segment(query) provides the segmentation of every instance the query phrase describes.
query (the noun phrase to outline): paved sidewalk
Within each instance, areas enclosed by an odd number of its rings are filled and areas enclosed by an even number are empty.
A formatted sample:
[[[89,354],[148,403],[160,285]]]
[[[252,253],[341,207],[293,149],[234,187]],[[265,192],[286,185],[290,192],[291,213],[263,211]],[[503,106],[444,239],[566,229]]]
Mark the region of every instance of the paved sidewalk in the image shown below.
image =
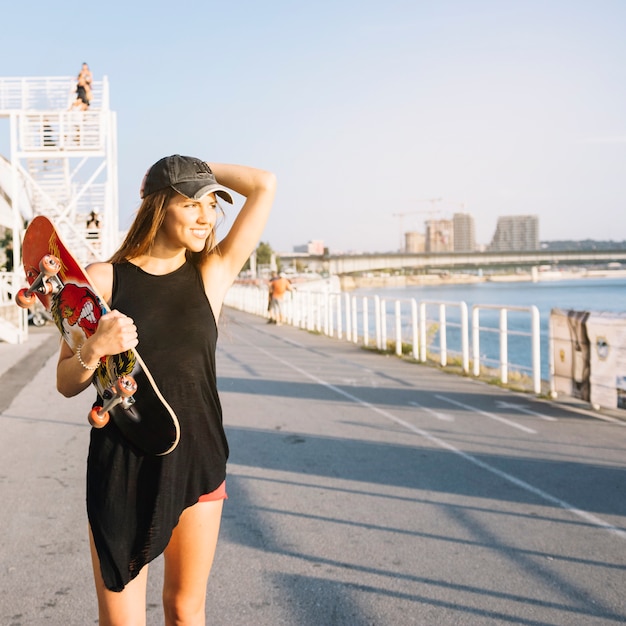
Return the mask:
[[[363,350],[353,345],[228,310],[221,324],[217,358],[220,390],[231,451],[226,505],[218,551],[207,594],[207,623],[214,626],[425,625],[605,625],[626,623],[623,589],[626,581],[626,502],[622,495],[626,470],[626,428],[623,424],[599,421],[560,406]],[[44,326],[23,347],[0,344],[0,483],[3,505],[0,509],[0,624],[10,626],[74,626],[96,623],[97,614],[88,551],[84,478],[89,432],[86,417],[94,393],[90,391],[68,400],[55,391],[56,330]],[[148,626],[163,624],[160,603],[161,558],[149,567]]]
[[[58,348],[60,341],[56,330],[50,323],[40,328],[29,326],[29,338],[27,342],[20,344],[11,344],[0,341],[0,378],[4,375],[6,371],[31,354],[39,349],[43,344],[52,343]],[[44,360],[52,353],[52,348],[46,350]]]
[[[58,353],[60,340],[55,328],[50,325],[44,327],[31,329],[29,333],[29,340],[22,344],[10,344],[0,341],[0,379],[2,383],[0,387],[0,413],[8,407],[19,392],[45,364],[51,355]]]

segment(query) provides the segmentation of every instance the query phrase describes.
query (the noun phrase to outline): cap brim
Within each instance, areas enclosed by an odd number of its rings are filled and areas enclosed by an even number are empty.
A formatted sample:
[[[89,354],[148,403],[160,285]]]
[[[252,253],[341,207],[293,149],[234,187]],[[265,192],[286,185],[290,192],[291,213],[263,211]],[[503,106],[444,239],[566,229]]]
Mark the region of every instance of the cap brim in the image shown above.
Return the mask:
[[[209,193],[214,193],[228,203],[233,204],[233,199],[228,190],[224,187],[218,184],[214,183],[198,187],[198,183],[196,180],[192,182],[181,182],[171,186],[172,188],[179,193],[191,199],[199,200],[200,199]]]

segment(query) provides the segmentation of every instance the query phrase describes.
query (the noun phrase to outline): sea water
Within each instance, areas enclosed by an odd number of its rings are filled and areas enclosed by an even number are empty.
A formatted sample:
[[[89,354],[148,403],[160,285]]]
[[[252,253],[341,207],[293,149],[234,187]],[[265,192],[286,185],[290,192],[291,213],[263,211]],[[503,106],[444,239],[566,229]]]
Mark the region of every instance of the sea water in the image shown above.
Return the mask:
[[[536,282],[487,282],[451,285],[438,285],[359,289],[351,292],[356,298],[376,295],[387,300],[402,299],[414,299],[419,301],[453,302],[465,302],[470,310],[475,305],[496,305],[513,307],[534,305],[539,309],[541,336],[541,377],[546,381],[548,377],[548,340],[550,311],[554,308],[563,310],[626,313],[626,278],[604,278],[583,278],[571,280],[552,280]],[[522,370],[529,370],[531,362],[531,343],[528,337],[515,335],[515,331],[530,332],[530,315],[525,313],[508,312],[508,329],[514,333],[508,338],[508,360],[511,365],[519,365]],[[497,364],[499,353],[499,337],[497,332],[481,332],[480,341],[481,356],[490,367]],[[447,307],[446,316],[451,325],[448,329],[448,343],[451,350],[459,350],[454,346],[460,346],[460,331],[457,325],[460,317],[458,307]],[[480,326],[498,329],[499,311],[480,310]],[[409,324],[408,318],[403,323]]]

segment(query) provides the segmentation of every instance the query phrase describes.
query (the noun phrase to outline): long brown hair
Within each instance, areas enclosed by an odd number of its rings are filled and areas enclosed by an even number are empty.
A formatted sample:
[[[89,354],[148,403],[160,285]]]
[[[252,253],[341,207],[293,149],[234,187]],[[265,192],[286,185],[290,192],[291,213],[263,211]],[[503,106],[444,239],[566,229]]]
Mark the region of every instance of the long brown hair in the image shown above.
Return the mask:
[[[150,253],[158,232],[162,226],[165,218],[169,202],[178,193],[170,187],[149,195],[144,198],[138,210],[134,220],[125,238],[120,247],[109,260],[110,263],[121,263]],[[217,223],[209,235],[202,251],[196,252],[186,251],[186,256],[194,265],[198,266],[213,252],[219,253],[216,243],[215,231]]]

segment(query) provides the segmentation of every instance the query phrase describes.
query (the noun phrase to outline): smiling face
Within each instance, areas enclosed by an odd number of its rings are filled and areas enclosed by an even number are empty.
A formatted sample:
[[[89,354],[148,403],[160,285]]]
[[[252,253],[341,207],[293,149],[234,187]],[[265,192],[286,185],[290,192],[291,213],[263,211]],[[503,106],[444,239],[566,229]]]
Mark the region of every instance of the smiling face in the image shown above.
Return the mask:
[[[192,252],[200,252],[204,250],[207,240],[213,232],[217,219],[218,205],[214,194],[210,193],[197,200],[188,198],[180,194],[175,194],[169,201],[166,207],[166,212],[164,220],[156,239],[155,243],[173,249],[183,248]]]

